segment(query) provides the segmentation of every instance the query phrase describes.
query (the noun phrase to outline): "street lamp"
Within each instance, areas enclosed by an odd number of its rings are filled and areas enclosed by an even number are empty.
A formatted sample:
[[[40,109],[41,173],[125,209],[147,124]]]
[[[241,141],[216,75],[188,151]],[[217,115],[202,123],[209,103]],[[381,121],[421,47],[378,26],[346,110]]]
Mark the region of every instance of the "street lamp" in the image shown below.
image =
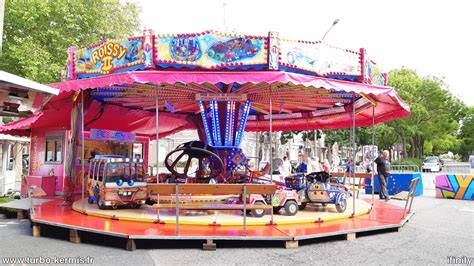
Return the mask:
[[[339,19],[335,19],[332,25],[331,26],[324,35],[322,39],[320,40],[322,41],[324,40],[326,36],[335,25],[339,23]]]

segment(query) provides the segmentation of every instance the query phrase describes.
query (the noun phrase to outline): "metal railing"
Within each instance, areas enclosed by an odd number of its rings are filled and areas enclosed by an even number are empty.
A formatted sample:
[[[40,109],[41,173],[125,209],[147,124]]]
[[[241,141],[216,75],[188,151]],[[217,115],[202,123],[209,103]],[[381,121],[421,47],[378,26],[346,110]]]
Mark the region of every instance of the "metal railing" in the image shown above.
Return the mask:
[[[445,163],[442,167],[441,172],[447,173],[460,174],[466,174],[470,173],[470,167],[469,163],[465,162],[467,163]]]

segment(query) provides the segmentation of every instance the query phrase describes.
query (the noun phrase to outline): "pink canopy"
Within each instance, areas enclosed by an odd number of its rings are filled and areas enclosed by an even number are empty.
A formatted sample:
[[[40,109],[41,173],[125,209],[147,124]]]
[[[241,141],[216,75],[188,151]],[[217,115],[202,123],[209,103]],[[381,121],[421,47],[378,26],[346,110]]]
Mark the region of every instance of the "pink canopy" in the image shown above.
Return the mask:
[[[139,135],[155,137],[155,113],[141,110],[131,110],[123,107],[111,105],[104,105],[97,101],[92,101],[85,115],[84,120],[86,124],[86,129],[96,128],[129,132],[134,132]],[[36,113],[29,118],[21,119],[0,127],[0,132],[6,134],[22,136],[29,136],[31,129],[48,129],[52,130],[69,129],[70,125],[71,112],[73,105],[71,93],[61,93],[59,96],[51,100],[42,111]],[[182,130],[195,128],[192,119],[185,115],[177,114],[159,113],[160,124],[159,131],[160,137],[164,137]]]
[[[155,110],[153,109],[155,97],[159,97],[160,114],[159,131],[161,137],[186,129],[195,128],[199,110],[195,97],[197,93],[218,93],[216,84],[242,84],[240,91],[247,93],[253,102],[252,106],[257,112],[250,116],[245,131],[269,131],[269,120],[268,95],[272,95],[273,131],[324,129],[346,128],[351,126],[351,105],[340,106],[336,104],[341,95],[358,95],[359,101],[355,102],[356,110],[356,126],[368,126],[372,124],[372,112],[374,112],[376,124],[405,117],[410,114],[409,108],[400,98],[394,88],[385,87],[278,71],[215,72],[193,71],[135,71],[115,74],[92,78],[55,83],[49,86],[60,89],[60,95],[52,99],[42,111],[30,117],[0,127],[0,133],[28,136],[28,130],[34,128],[69,128],[73,94],[79,90],[93,90],[90,92],[99,94],[96,89],[103,90],[110,90],[114,98],[103,102],[91,99],[85,117],[86,128],[99,128],[113,130],[134,132],[141,135],[153,136],[155,131]],[[329,107],[319,108],[308,111],[304,104],[294,104],[306,100],[307,95],[314,92],[319,93],[317,97],[326,97],[326,101],[331,100]],[[140,90],[147,89],[141,101],[130,102],[131,97],[118,96],[117,89],[121,90],[120,95],[124,94],[126,90]],[[183,106],[175,110],[168,110],[167,105]]]

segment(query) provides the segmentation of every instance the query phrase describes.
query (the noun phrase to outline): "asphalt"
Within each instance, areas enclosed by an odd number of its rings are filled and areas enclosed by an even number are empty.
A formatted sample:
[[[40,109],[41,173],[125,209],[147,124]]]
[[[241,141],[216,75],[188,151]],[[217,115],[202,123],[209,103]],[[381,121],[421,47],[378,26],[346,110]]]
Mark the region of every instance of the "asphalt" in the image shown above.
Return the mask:
[[[359,236],[356,240],[350,241],[334,238],[321,239],[316,241],[300,241],[299,249],[283,249],[283,242],[263,242],[249,241],[231,242],[217,241],[217,251],[201,251],[201,241],[137,241],[137,251],[128,252],[124,250],[125,240],[111,237],[99,237],[89,234],[83,235],[81,244],[68,243],[68,231],[54,229],[42,228],[43,237],[32,238],[29,220],[0,219],[0,258],[11,257],[83,257],[92,256],[96,265],[247,265],[287,265],[292,264],[341,265],[427,265],[448,265],[448,256],[472,258],[474,263],[474,206],[473,201],[438,199],[434,198],[434,190],[425,190],[425,196],[415,197],[414,206],[416,212],[412,219],[398,232],[388,231],[382,233]],[[392,204],[403,205],[403,202],[392,200]]]

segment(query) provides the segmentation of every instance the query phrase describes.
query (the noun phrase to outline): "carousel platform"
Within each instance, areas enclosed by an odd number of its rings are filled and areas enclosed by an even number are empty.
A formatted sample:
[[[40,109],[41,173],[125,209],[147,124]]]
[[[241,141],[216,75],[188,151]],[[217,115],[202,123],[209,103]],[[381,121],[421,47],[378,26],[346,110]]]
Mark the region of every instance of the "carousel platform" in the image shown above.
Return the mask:
[[[89,204],[86,202],[82,206],[82,201],[78,200],[72,206],[73,210],[92,216],[127,221],[150,222],[158,222],[158,217],[157,210],[148,205],[144,205],[137,209],[131,209],[127,208],[112,210],[102,210],[98,208],[97,204]],[[295,216],[288,216],[284,215],[284,211],[273,216],[273,223],[278,225],[283,224],[295,224],[321,222],[349,218],[352,214],[352,205],[348,206],[344,213],[338,213],[333,204],[329,204],[324,207],[320,205],[308,205],[304,210],[300,210]],[[179,222],[182,225],[202,225],[206,226],[210,225],[225,226],[243,226],[243,216],[241,211],[227,211],[180,211]],[[246,218],[246,226],[259,225],[266,225],[272,222],[271,215],[268,211],[263,217],[258,218],[250,216]],[[175,210],[160,210],[159,217],[159,223],[164,224],[176,224],[176,219]],[[357,199],[355,216],[360,216],[369,213],[371,208],[371,204],[363,200]],[[347,201],[352,203],[352,198]]]
[[[336,236],[342,236],[348,240],[355,239],[358,233],[373,231],[381,231],[389,229],[398,230],[410,219],[414,212],[409,213],[404,216],[404,209],[382,201],[374,201],[373,207],[370,200],[359,199],[357,203],[356,216],[352,217],[350,208],[344,213],[339,214],[330,206],[324,207],[310,207],[296,216],[274,215],[274,223],[268,223],[270,214],[260,218],[248,217],[246,226],[242,225],[242,214],[220,211],[216,218],[216,214],[203,213],[180,215],[179,225],[175,224],[175,217],[174,212],[160,211],[160,222],[156,222],[157,210],[143,206],[139,209],[131,210],[100,210],[86,203],[86,211],[82,213],[82,201],[76,201],[73,207],[69,206],[61,206],[62,198],[34,205],[34,214],[30,216],[33,224],[33,236],[41,236],[41,225],[65,228],[70,230],[70,241],[74,243],[80,243],[80,233],[85,232],[113,236],[127,239],[126,250],[132,250],[136,248],[135,241],[140,239],[167,240],[202,240],[207,241],[202,248],[216,247],[213,241],[220,240],[270,240],[283,241],[286,248],[297,248],[299,240]]]

